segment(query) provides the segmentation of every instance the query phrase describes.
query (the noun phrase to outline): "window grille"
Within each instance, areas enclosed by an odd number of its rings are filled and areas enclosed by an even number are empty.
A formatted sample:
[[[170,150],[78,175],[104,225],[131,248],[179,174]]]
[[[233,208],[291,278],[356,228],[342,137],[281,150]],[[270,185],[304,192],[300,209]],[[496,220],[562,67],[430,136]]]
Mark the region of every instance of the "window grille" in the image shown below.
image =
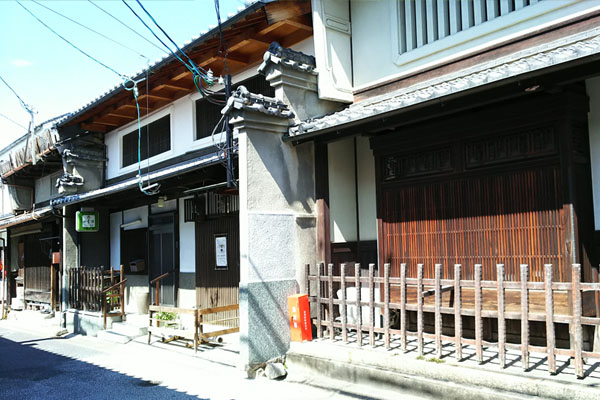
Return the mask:
[[[192,198],[184,200],[184,222],[200,222],[209,217],[215,217],[237,213],[239,210],[239,196],[233,195],[210,193],[204,193]]]
[[[542,0],[397,0],[397,9],[399,54],[401,54],[434,42],[454,34],[529,6]]]
[[[142,127],[141,132],[140,148],[141,154],[141,160],[145,160],[150,157],[152,157],[170,150],[170,115],[168,115]],[[122,168],[138,162],[138,129],[137,129],[123,136],[122,141]]]

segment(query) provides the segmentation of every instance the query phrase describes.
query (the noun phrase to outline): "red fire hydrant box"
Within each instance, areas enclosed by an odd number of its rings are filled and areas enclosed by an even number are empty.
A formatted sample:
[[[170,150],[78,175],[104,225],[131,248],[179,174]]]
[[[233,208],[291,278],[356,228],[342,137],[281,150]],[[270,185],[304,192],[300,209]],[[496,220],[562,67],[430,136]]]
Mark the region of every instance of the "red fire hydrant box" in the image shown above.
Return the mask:
[[[307,294],[296,294],[288,297],[288,309],[290,324],[290,331],[291,341],[296,341],[300,342],[305,340],[312,341],[312,334],[309,302]]]

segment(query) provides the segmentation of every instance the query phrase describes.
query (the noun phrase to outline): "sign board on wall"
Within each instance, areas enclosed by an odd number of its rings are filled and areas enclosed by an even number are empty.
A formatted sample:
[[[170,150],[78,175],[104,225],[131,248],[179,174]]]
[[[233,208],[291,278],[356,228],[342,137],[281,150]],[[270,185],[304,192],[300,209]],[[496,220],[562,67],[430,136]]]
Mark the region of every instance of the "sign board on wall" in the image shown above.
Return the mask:
[[[99,229],[99,212],[95,211],[76,211],[76,232],[97,232]]]
[[[216,269],[220,270],[224,270],[228,269],[227,260],[227,235],[215,235],[215,241]]]

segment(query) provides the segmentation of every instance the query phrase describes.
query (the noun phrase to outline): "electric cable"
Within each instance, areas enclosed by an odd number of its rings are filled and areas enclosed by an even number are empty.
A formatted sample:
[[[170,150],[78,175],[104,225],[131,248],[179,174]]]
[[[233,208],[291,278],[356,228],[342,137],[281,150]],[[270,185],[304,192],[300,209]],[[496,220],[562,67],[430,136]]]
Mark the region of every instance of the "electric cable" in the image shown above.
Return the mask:
[[[97,59],[75,45],[57,32],[39,18],[31,11],[22,4],[19,0],[15,0],[17,4],[18,4],[27,12],[34,18],[43,25],[49,30],[53,33],[71,46],[78,51],[90,59],[95,62],[117,75],[125,81],[129,80],[129,78],[122,74],[121,74],[114,69],[103,63]]]
[[[0,80],[8,87],[17,98],[19,101],[22,107],[30,113],[34,112],[33,111],[32,107],[30,106],[26,103],[23,100],[18,94],[6,81],[2,76],[0,76]]]
[[[7,116],[1,113],[0,112],[0,117],[2,117],[16,125],[27,131],[28,129],[19,123]]]
[[[105,35],[87,26],[82,24],[75,20],[58,12],[36,0],[30,0],[34,3],[42,7],[63,18],[68,20],[73,23],[110,41],[122,47],[135,53],[139,56],[145,59],[149,58],[140,53],[136,50]]]
[[[164,52],[164,49],[157,45],[128,25],[95,3],[91,0],[87,0],[87,1],[106,14],[112,18],[126,28],[157,49],[162,52]]]

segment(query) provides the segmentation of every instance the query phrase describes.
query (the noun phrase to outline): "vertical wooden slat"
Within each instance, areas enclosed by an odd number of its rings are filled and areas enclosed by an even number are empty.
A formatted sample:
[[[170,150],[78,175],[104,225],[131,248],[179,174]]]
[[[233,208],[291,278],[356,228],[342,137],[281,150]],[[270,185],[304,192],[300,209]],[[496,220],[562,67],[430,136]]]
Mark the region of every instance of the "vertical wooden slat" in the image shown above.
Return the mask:
[[[346,294],[346,264],[342,263],[340,268],[341,268],[340,272],[341,280],[340,284],[341,294],[340,314],[341,318],[342,326],[342,339],[344,342],[348,342],[347,327],[347,317]]]
[[[458,361],[462,360],[462,344],[461,342],[462,334],[461,297],[461,290],[460,286],[461,274],[461,264],[455,264],[454,269],[454,296],[455,328],[455,335],[456,357]]]
[[[473,0],[461,0],[461,10],[462,28],[463,30],[472,27],[474,24]]]
[[[482,264],[475,264],[474,268],[475,280],[475,330],[476,352],[476,359],[479,363],[483,363],[483,348],[482,344],[483,340],[483,323],[481,313],[482,315],[482,290],[481,286],[482,270]]]
[[[503,264],[497,264],[497,297],[498,319],[498,348],[500,367],[505,369],[506,363],[506,353],[505,349],[506,339],[506,323],[504,314],[505,312],[505,298],[504,279],[505,273]]]
[[[398,44],[398,53],[401,54],[405,53],[407,51],[406,40],[406,35],[405,33],[407,29],[406,20],[405,16],[406,12],[405,5],[401,2],[397,2],[397,10],[398,32],[398,38],[397,36]]]
[[[385,262],[384,267],[384,327],[385,345],[386,349],[390,349],[390,309],[389,305],[390,301],[390,281],[389,283],[390,275],[390,264]]]
[[[553,269],[552,264],[545,264],[545,295],[546,317],[546,328],[547,348],[548,370],[551,374],[556,374],[556,363],[554,351],[555,351],[555,331],[553,319],[554,313],[554,306],[552,285],[553,279]]]
[[[515,10],[517,10],[523,8],[527,6],[527,0],[515,0]]]
[[[401,339],[401,345],[403,350],[407,352],[407,325],[406,302],[407,297],[406,290],[407,292],[406,281],[406,277],[407,267],[406,263],[401,263],[401,292],[400,301],[401,313],[400,317]]]
[[[583,340],[583,333],[581,321],[582,313],[582,298],[580,285],[581,279],[581,268],[580,264],[572,264],[572,288],[573,310],[574,338],[574,356],[575,372],[578,378],[584,378],[584,371],[582,354]]]
[[[427,43],[427,28],[426,11],[426,7],[425,0],[414,0],[415,4],[415,12],[416,42],[416,46],[421,47]]]
[[[356,262],[355,267],[355,276],[356,298],[356,316],[357,322],[356,320],[357,330],[357,343],[360,348],[362,345],[362,318],[361,293],[360,270],[360,264]]]
[[[455,34],[461,30],[461,8],[460,0],[448,0],[449,6],[450,34]]]
[[[487,20],[486,16],[486,12],[485,1],[487,0],[473,0],[474,12],[474,24],[477,25],[481,24]]]
[[[369,299],[368,304],[369,302],[369,343],[371,346],[375,346],[374,324],[375,324],[374,311],[374,280],[373,282],[374,274],[374,264],[370,263],[369,266],[368,273]]]
[[[435,329],[436,354],[437,358],[441,358],[442,354],[442,343],[441,339],[442,331],[442,325],[441,302],[441,278],[442,264],[435,264],[435,269],[434,273],[435,277]]]
[[[328,296],[328,305],[329,305],[328,309],[329,335],[331,340],[335,340],[334,319],[334,306],[333,299],[334,301],[333,286],[333,264],[329,262],[328,267],[327,280],[328,284],[328,288],[327,292]]]
[[[405,10],[405,29],[406,47],[406,51],[410,51],[416,48],[417,42],[416,38],[415,13],[415,5],[414,1],[408,1],[404,2]]]
[[[509,13],[513,11],[513,0],[500,0],[500,14],[503,15],[509,14]]]
[[[308,295],[309,299],[310,297],[310,264],[307,263],[305,266],[305,291],[304,293]]]
[[[418,352],[418,356],[423,356],[423,298],[423,264],[417,264],[417,330]]]
[[[317,337],[322,339],[322,286],[321,277],[324,266],[324,263],[319,263],[317,270],[317,286],[316,284],[317,292]]]
[[[528,264],[522,264],[520,267],[521,293],[521,341],[522,363],[523,369],[529,369],[529,325],[528,320],[529,306],[528,291],[527,287],[529,268]]]
[[[448,8],[448,0],[437,0],[437,8],[438,16],[437,20],[438,24],[438,38],[441,39],[449,35],[450,31],[448,13],[449,13]]]
[[[499,3],[495,0],[490,1],[488,0],[486,3],[487,16],[487,20],[490,21],[494,19],[499,16],[500,12]]]
[[[438,39],[437,24],[437,0],[426,0],[426,7],[427,29],[427,43],[431,43]]]

